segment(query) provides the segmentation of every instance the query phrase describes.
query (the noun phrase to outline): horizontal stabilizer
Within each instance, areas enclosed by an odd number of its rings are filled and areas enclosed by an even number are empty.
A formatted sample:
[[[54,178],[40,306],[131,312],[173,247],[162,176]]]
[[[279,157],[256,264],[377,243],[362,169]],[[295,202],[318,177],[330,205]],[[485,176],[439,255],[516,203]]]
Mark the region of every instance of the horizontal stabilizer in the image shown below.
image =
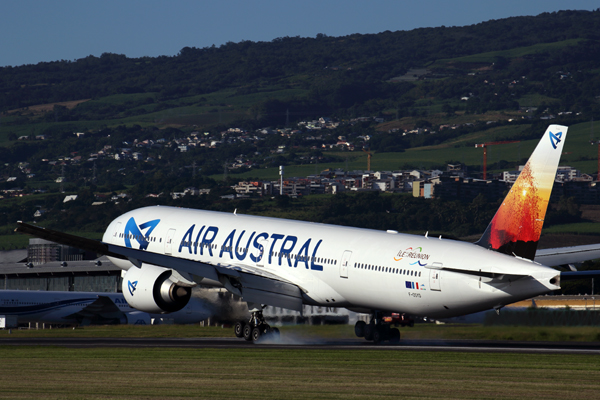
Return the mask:
[[[547,266],[553,266],[566,265],[600,258],[600,244],[574,246],[559,248],[544,249],[536,251],[535,261]]]
[[[561,281],[570,280],[585,279],[589,279],[597,277],[600,277],[600,270],[590,270],[586,271],[560,271],[560,277]]]

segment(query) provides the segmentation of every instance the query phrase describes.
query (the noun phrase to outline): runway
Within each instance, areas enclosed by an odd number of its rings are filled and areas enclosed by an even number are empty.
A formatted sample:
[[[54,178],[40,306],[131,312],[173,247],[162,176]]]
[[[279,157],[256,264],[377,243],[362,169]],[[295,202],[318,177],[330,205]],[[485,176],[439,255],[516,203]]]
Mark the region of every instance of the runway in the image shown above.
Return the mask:
[[[283,338],[279,341],[254,343],[235,338],[9,338],[0,338],[0,346],[50,346],[74,348],[120,347],[127,348],[183,348],[244,349],[290,349],[323,350],[349,350],[426,351],[467,352],[509,353],[566,354],[581,354],[600,355],[600,343],[592,342],[528,342],[473,340],[405,340],[397,344],[378,344],[356,339],[324,340],[289,338]]]

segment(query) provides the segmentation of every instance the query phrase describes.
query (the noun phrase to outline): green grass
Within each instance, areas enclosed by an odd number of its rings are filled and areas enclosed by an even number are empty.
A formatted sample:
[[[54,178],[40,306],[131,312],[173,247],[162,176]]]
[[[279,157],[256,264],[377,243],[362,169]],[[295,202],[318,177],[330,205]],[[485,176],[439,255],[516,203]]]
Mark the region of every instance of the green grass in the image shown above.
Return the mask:
[[[412,328],[400,328],[402,339],[448,339],[527,341],[584,341],[589,342],[600,341],[600,327],[575,327],[487,326],[476,324],[417,324]],[[203,327],[196,325],[169,325],[147,326],[117,325],[119,326],[92,326],[74,329],[70,328],[56,329],[25,329],[15,330],[9,335],[7,331],[0,331],[0,346],[3,340],[17,337],[21,338],[38,337],[97,338],[181,338],[216,337],[233,337],[233,328],[228,326],[220,327]],[[355,338],[353,325],[327,325],[323,326],[301,325],[286,325],[281,327],[282,338],[289,338],[301,341],[313,342],[322,340],[346,339],[363,340]]]
[[[175,399],[192,398],[215,399],[330,399],[367,398],[371,399],[410,398],[476,399],[487,398],[512,399],[571,399],[596,398],[600,387],[600,367],[595,356],[562,355],[392,351],[386,350],[329,350],[249,348],[236,349],[144,348],[86,348],[20,347],[2,346],[0,370],[0,398],[15,399]]]
[[[25,338],[32,337],[45,337],[49,338],[53,337],[80,338],[187,338],[210,337],[234,337],[233,332],[233,328],[211,327],[201,327],[197,325],[166,325],[146,326],[124,325],[108,325],[104,326],[89,326],[75,329],[71,328],[45,329],[13,329],[10,336],[7,331],[0,331],[0,345],[3,339],[9,339],[13,337]]]
[[[576,223],[556,225],[546,228],[544,228],[544,233],[566,233],[587,234],[600,235],[600,224],[596,222],[579,222],[581,223]]]
[[[17,249],[24,249],[28,246],[29,240],[31,237],[27,235],[17,234],[10,234],[8,235],[0,235],[0,251],[12,250]]]
[[[497,57],[514,58],[522,57],[528,55],[558,50],[565,47],[575,46],[584,39],[571,39],[552,43],[544,43],[531,46],[521,47],[508,50],[500,51],[487,52],[461,57],[449,59],[442,59],[435,62],[430,68],[443,66],[449,63],[493,63]]]
[[[539,94],[527,94],[517,100],[521,107],[539,107],[543,101],[547,104],[555,103],[560,101],[559,99],[553,98]]]
[[[594,342],[600,341],[600,328],[585,326],[570,327],[522,326],[486,326],[478,324],[417,324],[412,328],[400,328],[401,335],[403,340],[426,340],[430,339],[451,340],[491,340],[514,341],[567,341]],[[308,341],[320,339],[357,339],[354,333],[354,327],[350,325],[318,326],[299,325],[297,326],[285,326],[281,328],[282,335],[284,339],[286,334],[295,339],[304,339]]]

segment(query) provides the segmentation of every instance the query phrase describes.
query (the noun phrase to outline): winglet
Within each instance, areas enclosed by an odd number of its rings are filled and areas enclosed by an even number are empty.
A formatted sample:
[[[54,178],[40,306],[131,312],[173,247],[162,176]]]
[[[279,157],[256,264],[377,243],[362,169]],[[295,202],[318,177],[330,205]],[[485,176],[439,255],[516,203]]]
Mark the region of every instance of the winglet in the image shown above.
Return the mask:
[[[550,125],[489,225],[481,238],[476,244],[505,254],[518,256],[532,260],[534,259],[544,220],[568,128],[560,125]]]

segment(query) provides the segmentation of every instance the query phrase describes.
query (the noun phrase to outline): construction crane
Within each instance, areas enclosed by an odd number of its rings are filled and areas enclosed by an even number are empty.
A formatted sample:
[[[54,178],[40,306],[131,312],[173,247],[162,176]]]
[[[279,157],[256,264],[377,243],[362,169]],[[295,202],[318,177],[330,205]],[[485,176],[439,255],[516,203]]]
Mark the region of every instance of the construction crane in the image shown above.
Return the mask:
[[[490,142],[479,144],[475,144],[475,148],[477,148],[482,147],[484,152],[483,165],[483,179],[486,180],[487,178],[487,146],[505,144],[513,143],[517,143],[521,141],[515,140],[511,140],[513,141],[500,141]]]
[[[599,182],[600,180],[600,140],[596,141],[590,141],[591,145],[593,145],[597,144],[598,148],[598,156],[597,160],[598,164],[597,179]]]
[[[367,161],[367,171],[371,171],[371,161],[372,155],[368,148],[362,147],[363,152],[367,153],[368,160]]]

